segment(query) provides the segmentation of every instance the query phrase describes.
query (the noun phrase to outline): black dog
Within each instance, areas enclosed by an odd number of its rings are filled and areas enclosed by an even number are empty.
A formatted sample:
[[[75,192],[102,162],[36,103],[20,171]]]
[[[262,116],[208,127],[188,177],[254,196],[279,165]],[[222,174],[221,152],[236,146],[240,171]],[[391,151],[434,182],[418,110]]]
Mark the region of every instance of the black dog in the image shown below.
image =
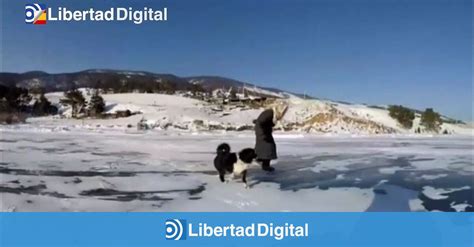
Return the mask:
[[[217,154],[214,160],[214,165],[219,173],[219,177],[221,182],[225,182],[225,173],[231,173],[235,176],[242,176],[242,181],[247,189],[248,187],[246,179],[247,174],[247,170],[249,166],[254,160],[257,156],[253,148],[246,148],[242,150],[238,154],[234,153],[231,153],[231,147],[226,143],[221,143],[217,148]]]

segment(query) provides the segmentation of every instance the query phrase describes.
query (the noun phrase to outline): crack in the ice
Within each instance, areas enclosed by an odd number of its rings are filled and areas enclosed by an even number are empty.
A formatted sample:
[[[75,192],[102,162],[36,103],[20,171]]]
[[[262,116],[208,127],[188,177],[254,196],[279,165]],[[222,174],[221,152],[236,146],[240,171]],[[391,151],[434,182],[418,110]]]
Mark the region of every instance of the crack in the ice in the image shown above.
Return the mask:
[[[29,176],[48,176],[71,177],[93,177],[97,176],[106,177],[130,177],[135,176],[141,174],[155,174],[172,175],[195,174],[202,174],[211,175],[218,174],[214,171],[186,171],[182,170],[168,171],[78,171],[56,170],[37,170],[17,169],[2,167],[0,167],[0,174],[22,175]]]
[[[149,191],[121,191],[113,189],[109,189],[101,188],[88,190],[80,192],[79,195],[84,196],[99,197],[99,199],[106,200],[129,201],[135,200],[148,201],[169,201],[174,199],[172,198],[168,198],[156,194],[163,194],[180,193],[184,192],[191,196],[190,199],[199,199],[196,197],[192,197],[201,193],[205,190],[205,183],[195,188],[189,189],[161,190]]]
[[[44,195],[59,198],[74,198],[61,193],[45,191],[43,191],[47,189],[46,185],[42,184],[37,184],[39,185],[25,186],[21,185],[17,187],[12,187],[0,186],[0,193],[8,193],[19,194],[23,193],[33,195]]]

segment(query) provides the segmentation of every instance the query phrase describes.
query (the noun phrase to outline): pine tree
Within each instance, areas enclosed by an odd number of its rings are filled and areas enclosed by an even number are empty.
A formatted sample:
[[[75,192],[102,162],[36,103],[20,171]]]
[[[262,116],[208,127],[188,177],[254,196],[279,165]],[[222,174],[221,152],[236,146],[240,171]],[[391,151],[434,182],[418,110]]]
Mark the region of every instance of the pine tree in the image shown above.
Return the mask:
[[[408,129],[412,128],[413,124],[413,120],[415,119],[415,115],[413,111],[408,108],[401,106],[392,105],[388,107],[389,113],[389,115],[393,118],[397,120],[403,127]]]
[[[200,93],[205,92],[204,87],[203,89],[202,85],[195,83],[197,84],[192,84],[189,89],[190,89],[191,93],[192,91],[193,96],[197,96]]]
[[[431,108],[427,108],[422,114],[421,116],[421,120],[420,124],[425,127],[425,129],[429,131],[433,131],[437,133],[439,132],[442,122],[440,114],[436,112]]]
[[[67,105],[70,105],[72,109],[72,118],[76,118],[79,112],[80,113],[83,109],[84,105],[86,105],[86,101],[81,91],[80,91],[76,89],[72,89],[64,93],[65,98],[61,99],[60,98],[60,103]]]
[[[33,106],[33,114],[37,116],[42,116],[52,114],[56,114],[57,112],[57,107],[53,106],[45,96],[43,92],[40,96],[40,98],[36,100]]]
[[[161,82],[159,86],[160,86],[161,91],[162,91],[167,94],[173,94],[175,93],[177,89],[177,85],[171,81],[165,80]]]
[[[232,88],[231,87],[229,98],[232,99],[237,99],[237,95],[235,90]]]
[[[8,102],[9,108],[16,111],[21,112],[26,112],[28,108],[28,106],[32,98],[27,89],[14,86],[15,87],[8,88],[3,92],[5,100]]]
[[[99,91],[100,90],[96,89],[91,97],[88,110],[89,110],[89,115],[94,116],[96,116],[102,114],[105,110],[105,104],[104,99],[100,96]]]

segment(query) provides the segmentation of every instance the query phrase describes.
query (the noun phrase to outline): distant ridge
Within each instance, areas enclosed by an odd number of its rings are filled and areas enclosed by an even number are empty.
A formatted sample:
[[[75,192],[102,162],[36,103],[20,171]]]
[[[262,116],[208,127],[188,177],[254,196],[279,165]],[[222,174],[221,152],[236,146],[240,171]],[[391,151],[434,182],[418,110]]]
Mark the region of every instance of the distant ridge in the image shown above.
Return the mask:
[[[207,90],[224,89],[228,90],[229,88],[239,89],[245,86],[249,90],[255,89],[262,94],[269,94],[265,96],[286,97],[293,95],[303,97],[303,95],[274,88],[256,86],[254,83],[238,81],[234,79],[217,76],[202,76],[180,77],[173,74],[159,73],[154,73],[143,71],[120,70],[106,69],[90,69],[82,71],[67,73],[60,73],[52,74],[41,71],[31,71],[23,73],[12,73],[4,72],[0,73],[0,85],[4,85],[10,87],[14,86],[28,88],[43,88],[46,92],[61,91],[67,90],[72,88],[89,87],[94,87],[99,82],[106,85],[114,85],[128,83],[129,85],[138,84],[142,85],[147,84],[152,85],[158,83],[166,82],[173,83],[178,90],[184,90],[190,88],[194,84],[198,84]]]

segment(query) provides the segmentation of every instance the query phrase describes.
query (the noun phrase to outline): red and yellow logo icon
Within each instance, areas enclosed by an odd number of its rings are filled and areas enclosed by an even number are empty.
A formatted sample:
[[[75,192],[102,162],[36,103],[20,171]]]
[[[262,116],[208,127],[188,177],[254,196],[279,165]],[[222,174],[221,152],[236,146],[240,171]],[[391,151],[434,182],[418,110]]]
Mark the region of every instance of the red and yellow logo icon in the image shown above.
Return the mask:
[[[25,22],[28,24],[33,24],[37,25],[46,24],[47,22],[47,14],[46,5],[42,4],[32,3],[34,4],[26,4],[25,7]]]

